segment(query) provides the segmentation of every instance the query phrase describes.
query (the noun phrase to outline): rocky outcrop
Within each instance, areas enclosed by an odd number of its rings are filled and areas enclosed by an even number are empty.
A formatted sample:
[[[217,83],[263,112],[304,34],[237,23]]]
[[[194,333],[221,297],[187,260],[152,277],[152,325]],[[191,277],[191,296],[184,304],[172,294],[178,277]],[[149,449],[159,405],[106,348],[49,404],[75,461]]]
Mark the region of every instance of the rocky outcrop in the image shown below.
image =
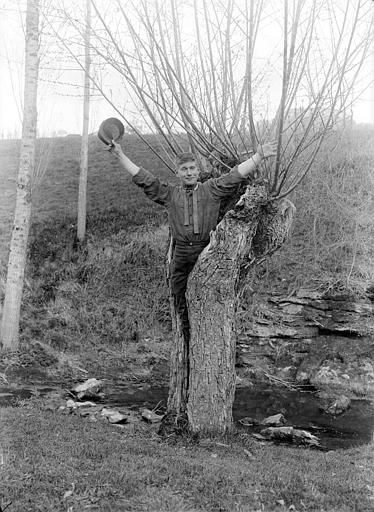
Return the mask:
[[[328,295],[301,288],[294,296],[271,295],[263,298],[256,306],[256,313],[241,323],[241,331],[238,337],[238,364],[257,377],[264,375],[273,379],[293,384],[313,386],[318,389],[326,389],[352,396],[374,397],[374,308],[373,297],[369,295],[358,299],[348,295]]]

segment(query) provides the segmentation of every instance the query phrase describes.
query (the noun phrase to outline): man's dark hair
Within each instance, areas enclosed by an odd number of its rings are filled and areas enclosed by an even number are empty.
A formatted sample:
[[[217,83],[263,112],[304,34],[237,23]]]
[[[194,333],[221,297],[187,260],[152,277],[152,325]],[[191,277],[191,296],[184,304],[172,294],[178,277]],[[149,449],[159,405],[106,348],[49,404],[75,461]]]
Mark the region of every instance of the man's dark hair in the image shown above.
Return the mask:
[[[187,162],[194,161],[196,161],[196,157],[193,153],[189,152],[185,152],[177,155],[176,154],[175,163],[177,167]]]

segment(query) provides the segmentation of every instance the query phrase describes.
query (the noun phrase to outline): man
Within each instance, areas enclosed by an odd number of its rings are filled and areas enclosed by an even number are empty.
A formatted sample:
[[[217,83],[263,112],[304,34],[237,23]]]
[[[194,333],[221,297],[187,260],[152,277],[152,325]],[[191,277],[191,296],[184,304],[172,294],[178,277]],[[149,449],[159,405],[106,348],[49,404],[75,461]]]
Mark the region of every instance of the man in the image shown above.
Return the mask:
[[[177,156],[176,163],[176,173],[180,180],[180,185],[162,182],[150,172],[134,164],[123,152],[120,145],[112,141],[112,152],[117,158],[120,164],[133,178],[133,182],[144,190],[145,194],[152,200],[166,207],[172,236],[174,243],[170,272],[170,284],[171,292],[175,299],[176,306],[182,317],[185,330],[188,334],[188,319],[186,310],[185,295],[188,277],[200,253],[209,242],[210,232],[216,228],[221,200],[233,194],[236,190],[238,185],[248,178],[253,178],[257,167],[263,159],[276,155],[276,142],[270,142],[258,147],[257,151],[252,157],[236,166],[229,172],[217,178],[210,179],[203,183],[198,181],[199,171],[195,156],[191,153],[183,153]]]

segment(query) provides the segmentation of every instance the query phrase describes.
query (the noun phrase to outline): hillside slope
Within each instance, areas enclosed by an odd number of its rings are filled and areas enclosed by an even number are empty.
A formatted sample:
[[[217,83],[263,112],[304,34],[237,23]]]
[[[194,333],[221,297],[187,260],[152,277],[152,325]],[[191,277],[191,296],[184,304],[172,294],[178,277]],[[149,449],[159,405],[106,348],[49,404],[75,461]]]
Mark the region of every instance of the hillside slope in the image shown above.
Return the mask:
[[[165,210],[149,201],[118,166],[103,144],[94,137],[90,140],[89,163],[87,243],[82,251],[77,252],[74,245],[78,188],[80,136],[69,136],[64,138],[39,140],[39,152],[41,164],[35,186],[33,222],[30,239],[30,254],[24,297],[21,326],[21,343],[24,348],[38,341],[63,363],[68,359],[67,354],[77,354],[79,365],[99,371],[131,374],[148,373],[167,357],[170,335],[170,322],[163,266],[168,235]],[[351,134],[337,134],[321,154],[310,174],[293,196],[297,211],[292,235],[286,245],[250,277],[243,295],[246,321],[252,322],[250,311],[256,312],[257,295],[276,290],[288,294],[305,285],[321,291],[348,288],[358,292],[374,281],[374,271],[371,262],[374,246],[372,214],[374,204],[372,171],[374,140],[372,131],[361,127]],[[6,257],[10,238],[17,165],[18,141],[0,141],[0,207],[1,277],[4,284]],[[127,135],[122,144],[134,162],[154,170],[161,178],[175,179],[137,138]]]
[[[37,156],[38,168],[36,173],[33,203],[33,223],[47,222],[53,219],[74,221],[77,210],[80,146],[80,136],[69,136],[59,138],[38,140]],[[89,154],[89,168],[87,196],[87,211],[89,216],[108,210],[118,210],[133,216],[132,210],[139,206],[145,208],[144,215],[153,216],[161,208],[143,200],[141,191],[131,184],[131,178],[119,169],[115,158],[109,154],[106,148],[94,135],[90,139]],[[16,179],[18,162],[19,141],[11,140],[9,141],[0,141],[0,243],[0,258],[4,263],[10,238],[11,225],[15,202]],[[139,139],[134,136],[126,136],[122,146],[127,149],[129,156],[138,164],[154,170],[163,178],[173,179],[172,175]],[[156,148],[156,143],[151,141]]]

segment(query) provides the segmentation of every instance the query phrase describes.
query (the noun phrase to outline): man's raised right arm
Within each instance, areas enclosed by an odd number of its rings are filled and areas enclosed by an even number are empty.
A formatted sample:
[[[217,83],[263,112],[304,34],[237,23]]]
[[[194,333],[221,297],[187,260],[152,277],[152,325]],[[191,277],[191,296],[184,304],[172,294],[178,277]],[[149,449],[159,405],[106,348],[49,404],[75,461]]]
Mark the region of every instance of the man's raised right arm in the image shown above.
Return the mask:
[[[167,183],[162,182],[150,172],[141,167],[140,167],[135,164],[124,154],[120,145],[112,140],[112,146],[110,151],[115,155],[121,167],[131,175],[133,183],[140,187],[151,200],[157,203],[165,206],[170,202],[172,186]]]
[[[124,154],[120,145],[121,144],[115,143],[117,142],[112,141],[110,152],[115,155],[121,167],[133,176],[137,175],[140,169],[140,167],[135,164]]]

